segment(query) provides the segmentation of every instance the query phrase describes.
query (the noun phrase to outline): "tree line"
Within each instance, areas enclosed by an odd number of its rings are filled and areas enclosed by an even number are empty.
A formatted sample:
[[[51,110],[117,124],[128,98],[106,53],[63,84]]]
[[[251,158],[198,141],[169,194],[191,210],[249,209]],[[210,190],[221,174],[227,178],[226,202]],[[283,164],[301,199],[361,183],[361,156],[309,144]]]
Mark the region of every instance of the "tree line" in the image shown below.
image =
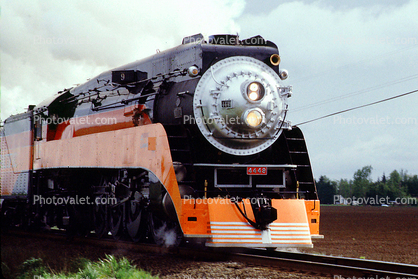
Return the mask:
[[[406,171],[402,170],[398,172],[397,170],[392,171],[388,177],[384,174],[376,181],[372,181],[371,174],[373,169],[372,166],[366,166],[354,172],[353,179],[347,180],[348,179],[331,180],[323,174],[316,182],[317,189],[319,198],[322,204],[334,204],[334,195],[340,195],[345,198],[350,198],[355,197],[360,198],[388,197],[392,202],[398,198],[418,197],[418,175],[409,175]]]

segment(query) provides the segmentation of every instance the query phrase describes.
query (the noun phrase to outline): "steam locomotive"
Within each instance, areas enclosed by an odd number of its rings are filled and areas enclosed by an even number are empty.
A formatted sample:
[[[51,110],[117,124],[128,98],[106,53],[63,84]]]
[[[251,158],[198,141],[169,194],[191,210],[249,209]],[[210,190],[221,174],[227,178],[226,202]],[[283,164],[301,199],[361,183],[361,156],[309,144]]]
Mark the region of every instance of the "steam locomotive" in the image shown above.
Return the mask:
[[[6,118],[1,131],[1,171],[2,225],[66,230],[70,235],[94,234],[99,237],[110,235],[115,238],[128,237],[134,241],[146,241],[169,245],[191,242],[213,247],[312,247],[312,238],[319,237],[319,218],[320,206],[305,141],[302,132],[287,120],[287,99],[292,95],[292,87],[282,85],[281,81],[287,78],[287,71],[279,69],[280,59],[277,46],[259,35],[241,41],[237,35],[213,35],[206,40],[200,33],[183,39],[181,45],[127,65],[105,72],[81,85],[63,90],[36,106],[29,106],[26,112]]]

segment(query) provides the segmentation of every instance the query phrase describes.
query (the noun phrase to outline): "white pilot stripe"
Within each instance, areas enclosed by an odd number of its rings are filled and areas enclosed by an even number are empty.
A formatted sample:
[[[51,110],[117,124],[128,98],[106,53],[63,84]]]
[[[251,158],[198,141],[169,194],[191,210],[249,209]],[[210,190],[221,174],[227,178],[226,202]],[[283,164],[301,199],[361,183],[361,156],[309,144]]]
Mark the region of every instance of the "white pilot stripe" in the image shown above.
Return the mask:
[[[212,230],[211,233],[214,234],[235,234],[239,235],[246,234],[254,234],[261,235],[261,231],[250,230],[246,231],[232,230]],[[305,231],[270,231],[271,235],[304,235],[310,237],[310,233]]]
[[[309,225],[305,223],[273,223],[269,225],[267,230],[261,231],[256,229],[246,222],[210,222],[211,234],[211,238],[213,245],[222,245],[220,246],[236,243],[236,245],[255,245],[264,245],[268,244],[283,245],[312,245]]]
[[[244,222],[210,222],[211,225],[245,225],[245,226],[249,225],[248,223]]]
[[[255,236],[257,235],[213,235],[212,237],[213,239],[217,238],[215,239],[232,238],[247,238],[260,239],[261,241],[261,235]]]
[[[241,239],[228,239],[224,241],[214,240],[213,239],[213,243],[251,243],[262,244],[259,240]],[[286,240],[276,240],[272,241],[272,244],[277,243],[284,243],[288,244],[297,243],[304,243],[311,244],[310,241],[304,240],[290,240],[292,241]]]
[[[302,238],[305,239],[310,240],[310,236],[280,236],[274,237],[272,234],[272,239],[298,239]]]
[[[290,243],[288,244],[295,243],[306,243],[311,244],[311,242],[307,240],[272,240],[272,243]]]
[[[305,231],[288,231],[290,232],[284,231],[271,231],[271,234],[274,235],[306,235],[310,237],[310,233]]]
[[[301,226],[306,227],[309,226],[305,223],[271,223],[270,226]]]
[[[227,229],[244,230],[254,230],[254,227],[250,226],[211,226],[211,229]]]
[[[232,232],[245,231],[256,231],[255,228],[251,227],[233,227],[235,226],[227,227],[211,226],[212,231],[221,230],[219,231],[232,230],[236,230]],[[303,232],[309,232],[309,229],[307,228],[299,228],[289,227],[287,228],[270,228],[270,231],[279,233],[285,231],[293,231],[298,232],[296,231]]]
[[[237,229],[253,228],[250,224],[242,222],[210,222],[211,227],[216,229],[221,228],[229,228],[233,227]],[[272,229],[285,229],[290,228],[305,229],[309,229],[309,225],[305,223],[272,223],[268,226]]]
[[[310,230],[306,227],[307,228],[295,227],[281,227],[279,228],[271,228],[272,231],[285,231],[289,230],[298,231],[306,231]]]
[[[261,235],[261,232],[259,231],[251,230],[246,231],[230,230],[212,230],[211,232],[214,234],[222,233],[229,234],[227,233],[236,234],[256,234]]]
[[[247,243],[252,243],[261,244],[261,239],[254,239],[256,240],[250,239],[224,239],[226,240],[218,239],[212,239],[212,242],[215,243],[234,243],[238,242],[238,243],[242,242]]]

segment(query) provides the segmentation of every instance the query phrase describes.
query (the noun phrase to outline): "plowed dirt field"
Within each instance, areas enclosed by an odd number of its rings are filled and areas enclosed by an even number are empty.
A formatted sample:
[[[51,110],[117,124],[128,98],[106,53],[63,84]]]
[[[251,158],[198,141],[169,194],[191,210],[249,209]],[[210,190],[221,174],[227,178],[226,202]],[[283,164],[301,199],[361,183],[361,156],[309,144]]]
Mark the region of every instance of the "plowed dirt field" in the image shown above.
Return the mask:
[[[305,252],[329,255],[351,257],[396,262],[414,264],[418,265],[418,207],[383,207],[377,206],[373,207],[359,206],[321,206],[320,234],[324,234],[324,239],[319,240],[315,240],[313,249],[303,249]]]

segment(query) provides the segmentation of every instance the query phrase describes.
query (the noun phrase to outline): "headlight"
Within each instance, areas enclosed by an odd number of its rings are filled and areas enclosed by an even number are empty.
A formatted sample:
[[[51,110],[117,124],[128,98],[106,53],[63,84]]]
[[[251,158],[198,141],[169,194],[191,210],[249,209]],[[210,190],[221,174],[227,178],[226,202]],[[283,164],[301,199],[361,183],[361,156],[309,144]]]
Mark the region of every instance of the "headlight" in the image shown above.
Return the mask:
[[[265,91],[263,85],[258,82],[251,82],[247,87],[247,95],[249,100],[255,102],[261,100],[264,96]]]
[[[244,120],[248,127],[249,126],[251,128],[256,128],[258,127],[263,123],[264,119],[264,113],[259,109],[248,109],[244,114]]]

